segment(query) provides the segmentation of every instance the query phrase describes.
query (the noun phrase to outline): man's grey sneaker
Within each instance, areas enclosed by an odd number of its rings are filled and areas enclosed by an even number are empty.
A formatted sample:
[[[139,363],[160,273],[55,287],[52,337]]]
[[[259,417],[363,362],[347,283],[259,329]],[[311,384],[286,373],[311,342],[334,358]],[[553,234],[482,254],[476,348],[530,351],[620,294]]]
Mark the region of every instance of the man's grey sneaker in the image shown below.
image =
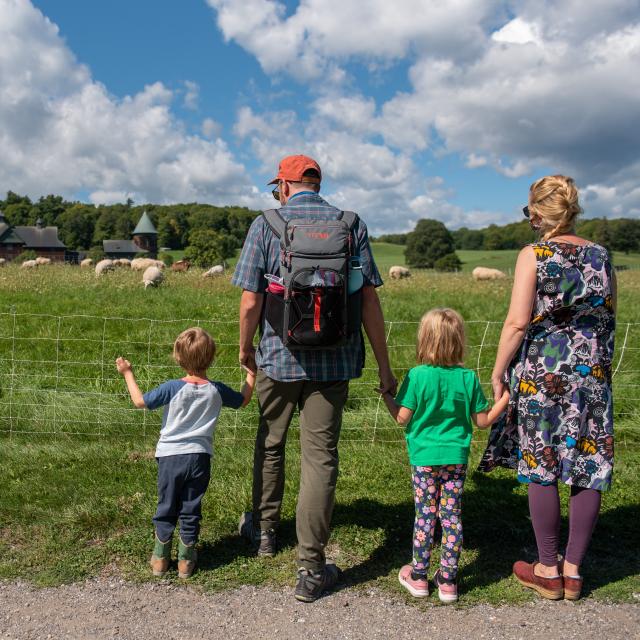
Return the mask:
[[[268,557],[272,557],[276,555],[277,546],[276,533],[274,529],[269,529],[260,532],[259,537],[259,543],[257,551],[257,556]]]
[[[241,515],[238,527],[239,535],[247,540],[251,545],[253,550],[257,551],[257,556],[268,557],[272,557],[276,554],[277,546],[275,529],[261,531],[255,528],[253,522],[253,516],[252,512],[246,512]]]
[[[323,570],[319,572],[312,572],[301,567],[298,571],[298,580],[296,586],[294,595],[297,600],[308,603],[313,602],[319,598],[323,593],[332,589],[341,577],[342,571],[334,564],[327,564]]]

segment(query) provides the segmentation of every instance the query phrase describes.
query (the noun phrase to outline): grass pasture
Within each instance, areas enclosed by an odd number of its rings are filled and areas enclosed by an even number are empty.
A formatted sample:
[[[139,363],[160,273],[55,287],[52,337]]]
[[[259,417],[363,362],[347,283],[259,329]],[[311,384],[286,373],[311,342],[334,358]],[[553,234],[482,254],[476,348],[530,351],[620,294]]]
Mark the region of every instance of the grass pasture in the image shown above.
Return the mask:
[[[236,363],[238,293],[227,278],[202,279],[199,271],[169,275],[160,289],[143,290],[140,273],[118,271],[98,280],[90,270],[58,266],[25,272],[10,264],[0,272],[0,577],[49,584],[72,581],[115,568],[131,580],[151,580],[146,564],[152,539],[151,518],[155,505],[155,463],[152,456],[161,414],[132,410],[112,361],[120,354],[131,359],[143,389],[180,373],[170,359],[170,345],[179,331],[196,322],[213,333],[220,349],[211,376],[238,387],[241,375]],[[396,571],[410,556],[412,509],[410,478],[401,430],[383,413],[375,394],[375,364],[369,352],[364,377],[352,383],[341,440],[341,471],[329,554],[345,571],[349,584],[376,585],[400,594]],[[256,401],[240,412],[224,411],[217,436],[213,478],[205,500],[201,547],[201,568],[192,582],[208,591],[248,584],[292,585],[295,566],[295,500],[300,463],[295,423],[287,452],[287,478],[281,534],[282,550],[271,562],[253,559],[235,533],[238,514],[250,504],[252,445],[257,413]],[[637,541],[640,433],[637,422],[640,411],[640,325],[633,324],[640,299],[640,274],[627,270],[619,275],[620,299],[616,391],[617,467],[613,490],[607,495],[585,571],[588,591],[594,598],[629,602],[640,589]],[[524,490],[509,472],[498,471],[488,475],[470,473],[465,496],[465,545],[461,573],[462,602],[522,602],[531,598],[509,576],[512,561],[536,554]],[[483,382],[487,381],[512,281],[474,284],[468,273],[445,275],[421,271],[408,281],[390,282],[380,289],[394,368],[400,378],[412,364],[416,323],[425,308],[447,305],[459,309],[469,324],[468,365],[477,368]],[[382,273],[401,259],[402,247],[375,245]],[[482,432],[473,447],[472,469],[482,452]]]

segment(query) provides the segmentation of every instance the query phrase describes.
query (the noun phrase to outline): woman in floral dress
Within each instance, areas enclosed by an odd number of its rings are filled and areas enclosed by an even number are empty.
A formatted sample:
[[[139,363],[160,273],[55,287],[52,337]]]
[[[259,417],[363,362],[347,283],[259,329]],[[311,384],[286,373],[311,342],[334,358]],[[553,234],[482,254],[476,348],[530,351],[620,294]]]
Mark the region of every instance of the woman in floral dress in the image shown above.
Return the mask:
[[[575,219],[581,210],[573,180],[564,176],[547,176],[531,185],[528,206],[523,210],[542,240],[524,248],[518,256],[510,308],[503,327],[492,378],[496,399],[508,383],[511,397],[505,418],[493,427],[480,469],[488,472],[499,465],[517,469],[519,481],[528,483],[529,507],[538,549],[538,563],[515,562],[513,575],[526,586],[551,599],[578,599],[583,585],[579,570],[600,511],[601,492],[610,488],[613,464],[613,414],[611,380],[616,306],[615,275],[606,249],[575,235]],[[558,483],[570,485],[569,515],[570,531],[563,563],[558,561],[560,513]]]

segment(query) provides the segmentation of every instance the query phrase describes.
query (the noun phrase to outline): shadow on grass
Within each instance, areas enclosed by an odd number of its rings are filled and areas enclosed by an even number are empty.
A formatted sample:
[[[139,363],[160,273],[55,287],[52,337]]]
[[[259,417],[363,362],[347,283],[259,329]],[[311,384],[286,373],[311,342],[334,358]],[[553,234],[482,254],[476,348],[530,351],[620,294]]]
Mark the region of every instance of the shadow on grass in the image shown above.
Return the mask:
[[[510,576],[513,562],[520,559],[532,561],[538,557],[529,515],[526,492],[514,477],[503,477],[474,472],[465,493],[463,510],[464,530],[464,550],[473,558],[461,567],[460,576],[461,592],[471,592],[499,582]],[[388,576],[410,560],[412,528],[414,513],[412,503],[407,500],[399,503],[385,504],[370,498],[359,498],[349,504],[338,503],[334,509],[332,529],[359,527],[384,530],[383,541],[367,559],[343,571],[345,585],[356,585]],[[640,520],[640,504],[619,505],[602,512],[584,566],[584,596],[607,585],[640,573],[640,557],[637,552],[637,524]],[[247,542],[236,534],[224,536],[212,543],[202,543],[199,559],[200,570],[215,570],[241,559],[254,557]],[[278,533],[278,552],[294,549],[296,543],[295,520],[289,517],[281,522]],[[562,519],[560,552],[564,551],[568,530],[567,516]],[[346,552],[358,550],[356,538],[348,544],[342,543]]]
[[[520,548],[520,542],[530,531],[526,496],[519,495],[512,490],[519,484],[515,479],[491,478],[483,474],[475,474],[474,485],[466,491],[463,510],[465,549],[478,551],[476,558],[461,569],[460,578],[464,590],[469,590],[499,581],[510,574],[513,561]],[[349,585],[367,582],[386,575],[410,561],[412,526],[414,514],[413,505],[409,502],[387,505],[368,499],[359,499],[349,505],[338,505],[334,513],[333,526],[356,524],[360,526],[384,527],[385,541],[363,562],[345,571],[345,580]]]
[[[465,494],[463,511],[465,550],[476,552],[472,561],[461,568],[460,575],[461,590],[468,592],[498,582],[511,575],[513,562],[520,559],[532,561],[537,559],[537,550],[529,516],[527,496],[523,491],[514,491],[521,486],[515,478],[494,477],[476,472],[473,476],[474,484]],[[344,574],[346,583],[352,585],[375,580],[390,573],[410,561],[411,538],[414,513],[412,503],[382,504],[374,500],[364,498],[347,505],[336,505],[332,526],[349,525],[384,527],[385,541],[364,561],[346,570]],[[584,566],[585,580],[583,596],[606,585],[640,573],[640,557],[637,552],[637,524],[640,520],[640,505],[634,504],[616,507],[602,512]],[[564,551],[568,533],[568,521],[566,516],[562,518],[560,551]]]
[[[234,533],[230,535],[223,536],[212,543],[204,542],[199,543],[198,565],[201,570],[214,570],[234,562],[239,558],[254,558],[255,554],[251,549],[247,540]],[[278,552],[286,551],[295,547],[296,543],[295,520],[291,519],[281,521],[278,531]]]

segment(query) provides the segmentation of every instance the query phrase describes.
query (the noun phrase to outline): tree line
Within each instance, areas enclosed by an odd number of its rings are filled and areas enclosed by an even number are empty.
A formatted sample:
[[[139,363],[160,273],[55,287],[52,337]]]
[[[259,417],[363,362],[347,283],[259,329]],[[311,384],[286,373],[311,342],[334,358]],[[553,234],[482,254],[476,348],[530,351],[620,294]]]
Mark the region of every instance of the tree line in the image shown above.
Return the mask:
[[[525,245],[535,241],[537,237],[526,220],[501,226],[491,225],[483,229],[471,229],[464,227],[450,232],[442,222],[429,219],[420,219],[412,232],[404,234],[390,234],[379,236],[376,240],[405,246],[405,258],[408,266],[422,268],[434,268],[441,271],[459,271],[462,264],[455,250],[489,250],[520,249]],[[577,234],[595,242],[613,251],[619,251],[627,253],[640,251],[640,220],[630,219],[620,219],[594,218],[579,220],[576,230]]]
[[[132,200],[119,204],[96,206],[76,201],[68,201],[58,195],[46,195],[33,202],[29,197],[9,191],[5,199],[0,199],[0,208],[11,226],[34,225],[39,218],[45,226],[57,226],[60,239],[69,250],[85,251],[98,256],[102,251],[102,241],[110,239],[129,239],[144,210],[148,213],[158,232],[158,248],[184,249],[191,247],[191,258],[200,263],[201,254],[208,251],[209,255],[202,258],[203,265],[218,262],[234,255],[235,250],[242,245],[252,221],[261,212],[242,207],[221,207],[197,203],[166,205],[147,204],[136,206]]]
[[[499,226],[494,224],[481,229],[471,229],[464,227],[449,232],[456,250],[486,250],[519,249],[536,239],[535,233],[531,230],[527,221],[523,221]],[[576,230],[578,234],[613,251],[630,252],[640,252],[640,220],[623,218],[614,219],[600,218],[591,218],[578,221]],[[409,237],[414,232],[401,234],[387,234],[376,237],[377,241],[401,245],[406,245]],[[442,236],[442,228],[437,231]]]

